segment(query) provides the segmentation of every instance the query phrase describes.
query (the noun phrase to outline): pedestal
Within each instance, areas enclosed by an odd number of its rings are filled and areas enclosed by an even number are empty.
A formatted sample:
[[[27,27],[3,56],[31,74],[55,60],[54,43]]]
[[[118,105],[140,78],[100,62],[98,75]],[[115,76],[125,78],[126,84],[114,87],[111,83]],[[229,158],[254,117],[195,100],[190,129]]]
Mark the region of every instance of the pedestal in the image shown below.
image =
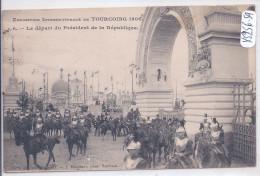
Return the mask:
[[[158,113],[159,115],[159,109],[163,109],[167,111],[171,111],[173,109],[172,102],[172,90],[170,89],[165,90],[155,89],[136,91],[136,102],[140,112],[142,116],[147,117],[149,116],[151,119],[155,118]]]

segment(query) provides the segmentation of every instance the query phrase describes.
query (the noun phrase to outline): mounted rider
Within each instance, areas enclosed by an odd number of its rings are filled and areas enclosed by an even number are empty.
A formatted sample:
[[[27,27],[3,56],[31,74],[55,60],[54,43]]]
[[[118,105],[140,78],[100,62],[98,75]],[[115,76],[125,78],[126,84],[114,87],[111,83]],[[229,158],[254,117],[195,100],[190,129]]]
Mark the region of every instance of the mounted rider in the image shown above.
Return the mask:
[[[55,121],[61,121],[61,117],[62,118],[60,113],[61,112],[57,111],[55,117]]]
[[[193,167],[194,162],[190,156],[194,155],[193,154],[193,144],[192,140],[187,137],[186,131],[184,127],[182,126],[181,126],[177,129],[176,134],[176,136],[174,146],[174,157],[182,167],[182,168]]]
[[[25,118],[29,119],[27,120],[31,119],[31,116],[29,110],[28,109],[26,110],[24,116],[25,114]]]
[[[141,150],[141,143],[137,141],[132,140],[128,146],[127,149],[127,155],[124,160],[124,168],[127,169],[146,169],[148,167],[148,163],[141,155],[140,148]]]
[[[79,123],[81,127],[85,127],[85,121],[86,123],[85,118],[83,114],[81,114],[79,119]]]
[[[37,109],[35,115],[35,117],[42,117],[42,115],[39,110],[40,109]]]
[[[67,108],[64,113],[64,119],[70,119],[71,117],[71,116],[70,112]]]
[[[46,144],[46,137],[44,133],[45,133],[44,128],[43,119],[40,117],[38,117],[36,123],[36,127],[34,131],[34,136],[40,144],[41,145],[40,147],[42,152],[46,149],[47,145]]]
[[[52,115],[53,116],[51,111],[49,110],[46,114],[46,118],[44,119],[48,120],[52,119]]]
[[[69,128],[71,128],[74,132],[78,133],[78,129],[80,129],[80,125],[78,117],[74,115],[72,118],[72,120],[69,126]]]
[[[227,158],[225,150],[223,146],[224,142],[224,130],[219,125],[218,120],[217,122],[216,118],[213,118],[210,126],[211,130],[210,135],[210,143],[213,148],[217,154],[221,162],[221,167],[224,167],[226,163],[224,162],[227,161]]]
[[[201,123],[200,130],[202,133],[206,133],[210,132],[210,123],[208,119],[208,115],[206,114],[204,114],[203,122]]]

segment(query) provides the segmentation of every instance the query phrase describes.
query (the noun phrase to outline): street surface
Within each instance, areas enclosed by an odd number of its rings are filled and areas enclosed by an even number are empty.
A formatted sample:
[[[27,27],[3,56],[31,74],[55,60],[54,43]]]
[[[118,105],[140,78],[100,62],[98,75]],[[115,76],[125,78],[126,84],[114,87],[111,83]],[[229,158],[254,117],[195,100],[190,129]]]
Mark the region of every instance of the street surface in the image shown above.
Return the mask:
[[[109,130],[107,134],[104,138],[95,136],[93,132],[91,133],[87,143],[87,148],[86,155],[79,153],[77,157],[72,157],[71,161],[69,161],[69,155],[66,140],[62,136],[60,139],[61,144],[56,144],[53,151],[55,158],[56,162],[55,163],[51,160],[49,165],[48,170],[62,171],[67,170],[67,171],[76,170],[123,170],[123,161],[126,154],[126,150],[123,150],[124,137],[117,137],[117,141],[113,141]],[[16,146],[14,139],[12,140],[9,139],[9,134],[4,133],[4,171],[19,171],[26,170],[26,160],[25,155],[23,150],[23,146]],[[48,153],[46,150],[43,155],[41,152],[37,156],[37,161],[40,166],[45,166],[47,162],[48,157]],[[233,160],[232,167],[244,167],[248,166],[243,161],[235,159],[237,160]],[[33,162],[32,154],[30,157],[30,170],[39,170]],[[162,163],[156,166],[156,169],[163,169],[165,166],[164,160],[162,157]],[[72,153],[76,155],[76,145],[74,145]]]

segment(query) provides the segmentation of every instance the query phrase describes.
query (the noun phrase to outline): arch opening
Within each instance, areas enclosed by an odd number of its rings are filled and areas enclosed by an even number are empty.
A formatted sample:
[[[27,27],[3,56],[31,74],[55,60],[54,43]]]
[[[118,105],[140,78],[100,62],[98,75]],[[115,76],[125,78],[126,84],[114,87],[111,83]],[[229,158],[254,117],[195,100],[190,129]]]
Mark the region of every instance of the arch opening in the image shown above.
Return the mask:
[[[150,73],[147,74],[151,76],[147,80],[155,85],[154,86],[158,85],[161,87],[163,84],[164,88],[171,88],[171,63],[174,44],[177,36],[182,27],[182,26],[178,19],[174,16],[170,14],[163,16],[158,22],[154,29],[151,40],[149,48],[147,69]]]

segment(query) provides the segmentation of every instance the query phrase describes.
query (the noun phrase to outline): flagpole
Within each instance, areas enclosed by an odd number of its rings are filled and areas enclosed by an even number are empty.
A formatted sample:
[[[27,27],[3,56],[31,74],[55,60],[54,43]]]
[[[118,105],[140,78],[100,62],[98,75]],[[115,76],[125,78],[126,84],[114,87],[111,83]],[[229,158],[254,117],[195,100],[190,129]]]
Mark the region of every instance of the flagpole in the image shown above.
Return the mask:
[[[98,102],[99,100],[99,72],[97,72],[98,78]]]
[[[13,39],[13,35],[12,38],[12,48],[13,60],[12,65],[13,63],[13,77],[15,75],[14,72],[14,50]]]
[[[93,100],[93,81],[94,73],[92,73],[92,83],[91,87],[92,91],[91,89],[92,93],[92,102]]]
[[[85,96],[86,92],[85,94],[86,90],[85,91],[86,87],[85,89],[86,86],[86,72],[84,68],[84,105],[86,105],[86,94]]]

